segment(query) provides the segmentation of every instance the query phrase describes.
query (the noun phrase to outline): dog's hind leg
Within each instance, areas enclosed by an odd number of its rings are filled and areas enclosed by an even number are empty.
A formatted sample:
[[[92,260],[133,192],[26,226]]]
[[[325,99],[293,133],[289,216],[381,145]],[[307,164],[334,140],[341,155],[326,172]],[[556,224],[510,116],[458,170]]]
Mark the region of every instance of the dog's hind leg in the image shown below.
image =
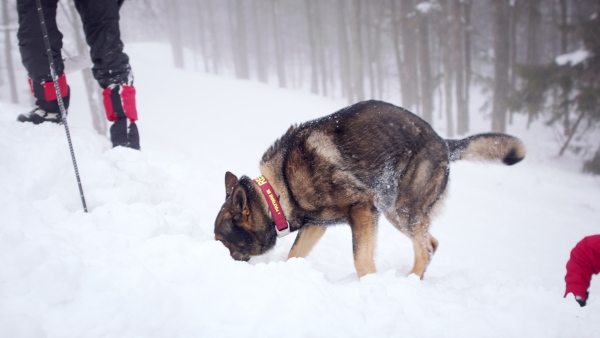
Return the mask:
[[[375,264],[373,259],[376,239],[376,230],[378,217],[378,213],[373,205],[368,203],[353,205],[350,211],[350,224],[352,232],[354,263],[359,279],[367,274],[376,272]]]
[[[299,258],[303,258],[307,256],[313,248],[314,246],[323,235],[325,233],[326,227],[320,226],[308,225],[304,225],[300,230],[292,247],[288,255],[288,259],[294,257]]]
[[[428,232],[429,221],[429,217],[424,216],[411,220],[405,215],[401,216],[397,214],[396,210],[390,210],[385,215],[386,217],[395,227],[412,240],[414,252],[414,262],[412,270],[409,274],[416,274],[422,279],[425,271],[430,261],[438,246],[438,241]]]
[[[422,279],[426,269],[430,262],[438,246],[438,241],[431,235],[427,229],[428,227],[429,217],[424,217],[428,222],[415,225],[411,238],[412,240],[414,252],[414,263],[413,268],[410,274],[415,274]]]
[[[443,199],[448,180],[448,160],[434,160],[441,155],[432,148],[416,157],[413,163],[406,168],[405,175],[399,184],[395,204],[387,211],[386,216],[392,224],[412,240],[414,252],[414,264],[411,272],[422,278],[429,263],[438,245],[438,241],[429,233],[431,216],[439,206]]]

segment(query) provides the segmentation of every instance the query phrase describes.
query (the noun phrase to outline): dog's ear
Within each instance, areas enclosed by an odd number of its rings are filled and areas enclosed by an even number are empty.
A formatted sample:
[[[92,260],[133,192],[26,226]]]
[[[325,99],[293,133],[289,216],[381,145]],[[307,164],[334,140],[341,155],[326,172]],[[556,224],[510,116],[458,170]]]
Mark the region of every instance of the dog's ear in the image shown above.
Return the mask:
[[[246,191],[244,187],[238,185],[234,187],[232,194],[232,210],[231,210],[234,215],[242,214],[244,217],[249,215],[248,201]]]
[[[226,196],[227,199],[231,194],[235,185],[237,184],[238,180],[238,178],[232,173],[228,171],[227,171],[225,175]]]

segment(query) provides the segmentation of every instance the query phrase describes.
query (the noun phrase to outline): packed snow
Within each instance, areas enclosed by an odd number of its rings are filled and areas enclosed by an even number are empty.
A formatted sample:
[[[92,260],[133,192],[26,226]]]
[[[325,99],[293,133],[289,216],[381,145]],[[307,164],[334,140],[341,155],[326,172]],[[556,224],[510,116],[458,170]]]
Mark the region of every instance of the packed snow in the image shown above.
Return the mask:
[[[98,135],[92,128],[80,73],[68,75],[73,93],[69,124],[89,213],[83,212],[63,126],[51,124],[35,125],[15,122],[17,115],[31,108],[0,102],[0,337],[22,338],[117,337],[575,337],[600,337],[600,276],[593,279],[588,306],[581,308],[572,297],[563,298],[565,267],[571,248],[585,236],[600,233],[600,178],[579,173],[582,165],[575,156],[555,157],[559,147],[552,133],[539,124],[526,131],[520,116],[508,132],[523,139],[529,151],[524,161],[514,166],[461,162],[452,164],[449,192],[443,213],[433,222],[432,233],[441,243],[422,281],[409,273],[413,259],[411,242],[382,218],[379,229],[376,262],[378,272],[358,279],[353,265],[350,229],[345,224],[331,228],[306,259],[285,260],[296,234],[280,239],[273,251],[244,263],[232,260],[226,247],[213,239],[214,220],[225,197],[224,171],[257,176],[261,154],[292,124],[323,116],[346,106],[345,102],[261,84],[171,68],[168,49],[161,45],[143,44],[126,46],[135,70],[142,152],[121,148],[112,149],[106,135]],[[475,114],[472,124],[473,133],[486,131],[489,123],[484,115]]]

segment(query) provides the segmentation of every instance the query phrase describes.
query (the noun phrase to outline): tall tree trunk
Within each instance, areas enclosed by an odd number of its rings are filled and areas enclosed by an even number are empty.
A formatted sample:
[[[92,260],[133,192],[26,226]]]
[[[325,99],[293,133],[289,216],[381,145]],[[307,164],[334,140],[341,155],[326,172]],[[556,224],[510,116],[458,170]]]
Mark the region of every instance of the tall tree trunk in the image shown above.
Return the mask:
[[[247,33],[246,14],[245,8],[246,0],[235,0],[235,25],[236,29],[235,32],[237,44],[235,49],[236,53],[236,57],[238,64],[238,71],[237,77],[241,79],[249,79],[250,77],[248,58]]]
[[[181,36],[180,22],[181,20],[179,10],[179,6],[177,1],[173,1],[165,4],[167,11],[168,16],[170,19],[168,26],[169,34],[173,56],[173,61],[176,68],[184,69],[184,59],[183,42]]]
[[[403,87],[403,104],[405,108],[417,111],[419,80],[417,70],[417,43],[418,39],[416,34],[417,28],[416,18],[414,5],[412,0],[400,0],[400,6],[402,33],[403,71],[402,76],[406,78],[407,86]]]
[[[561,41],[560,45],[561,53],[567,53],[568,49],[569,31],[567,28],[569,21],[568,19],[569,15],[569,8],[567,0],[559,0],[560,10],[561,25],[560,34],[561,34],[560,41]]]
[[[466,135],[469,131],[470,118],[469,113],[469,88],[470,84],[469,77],[471,76],[470,67],[471,58],[470,57],[471,50],[469,29],[470,19],[470,5],[461,0],[454,0],[455,19],[455,23],[456,45],[458,52],[455,59],[456,65],[456,120],[456,130],[459,135]]]
[[[497,132],[505,132],[506,128],[507,110],[507,105],[506,101],[509,89],[508,74],[508,67],[510,51],[509,48],[509,37],[507,28],[509,12],[509,0],[494,0],[495,11],[494,28],[494,53],[495,57],[494,68],[494,89],[493,98],[492,121],[492,131]]]
[[[267,60],[268,53],[266,53],[266,44],[264,40],[265,33],[261,24],[263,16],[264,2],[260,0],[254,2],[254,5],[252,6],[253,24],[253,30],[255,54],[257,77],[260,82],[266,83],[268,80],[267,70],[268,58]]]
[[[245,0],[229,0],[230,18],[230,30],[232,46],[232,55],[234,63],[235,76],[240,79],[249,79],[249,70],[247,56],[246,27],[245,16],[243,8]]]
[[[421,106],[422,104],[421,116],[432,125],[433,123],[433,93],[431,73],[431,68],[429,34],[429,13],[420,13],[419,16],[419,63],[421,91]]]
[[[409,110],[407,89],[409,86],[408,78],[404,76],[404,71],[403,48],[401,43],[402,29],[402,14],[397,5],[398,0],[390,0],[390,7],[392,18],[392,38],[394,49],[394,53],[400,85],[400,90],[402,98],[402,105]]]
[[[364,86],[364,73],[363,64],[364,60],[363,53],[363,42],[361,24],[361,0],[353,0],[353,10],[354,10],[352,22],[353,40],[353,48],[352,55],[355,57],[352,59],[353,77],[353,86],[357,101],[361,101],[365,99]]]
[[[473,2],[472,0],[464,0],[464,16],[465,20],[464,31],[464,41],[465,45],[464,50],[465,83],[465,91],[464,95],[465,99],[464,109],[466,116],[470,119],[470,94],[472,75],[472,59],[471,55],[472,49],[472,23],[471,14]],[[465,126],[469,129],[469,123]],[[468,130],[464,131],[468,133]]]
[[[198,48],[195,48],[196,52],[195,54],[201,54],[202,60],[204,67],[204,72],[209,73],[210,71],[210,59],[208,51],[207,32],[205,19],[207,11],[203,5],[203,1],[194,1],[194,10],[198,19],[194,23],[194,29],[197,36],[197,41],[193,44]],[[196,49],[199,48],[199,51]]]
[[[445,102],[445,108],[447,136],[449,138],[454,137],[454,132],[453,99],[454,67],[453,57],[456,57],[456,53],[452,53],[453,39],[455,38],[452,33],[452,28],[454,25],[454,21],[450,13],[452,13],[451,4],[448,0],[444,5],[442,14],[444,18],[440,33],[441,51],[443,67],[444,94]]]
[[[280,4],[279,0],[272,0],[271,10],[272,18],[275,49],[277,74],[279,86],[283,88],[287,87],[286,81],[286,77],[284,61],[285,59],[284,50],[281,39],[280,35],[281,33],[279,17],[281,11]]]
[[[526,63],[530,65],[538,64],[541,62],[540,49],[540,41],[541,21],[540,4],[540,0],[527,0],[527,47]]]
[[[509,64],[508,68],[509,74],[509,83],[511,89],[516,87],[516,81],[517,77],[514,71],[516,65],[517,53],[517,26],[518,12],[519,1],[517,0],[509,6],[509,24],[508,28],[509,32]],[[512,124],[513,120],[513,115],[512,111],[509,116],[509,124]]]
[[[350,78],[351,70],[349,56],[350,58],[350,51],[347,27],[348,29],[347,19],[347,13],[345,4],[346,0],[338,0],[336,4],[338,15],[338,20],[337,24],[338,32],[338,36],[337,40],[338,42],[340,69],[340,76],[342,96],[346,97],[349,103],[353,103],[355,101]]]
[[[371,31],[369,52],[371,81],[371,97],[380,99],[383,98],[383,78],[382,61],[383,57],[382,46],[382,30],[383,20],[380,19],[383,17],[384,5],[379,5],[377,6],[370,6],[374,12],[371,13],[369,21],[372,27]]]
[[[5,50],[6,64],[8,76],[9,88],[10,92],[11,102],[18,103],[18,98],[16,81],[15,77],[13,60],[12,56],[12,52],[13,48],[11,40],[11,33],[9,27],[10,20],[9,16],[8,7],[8,0],[2,0],[3,23],[5,27],[4,31],[5,35],[4,39],[5,43]]]
[[[240,63],[238,59],[238,46],[239,46],[238,42],[236,26],[236,8],[237,4],[236,0],[230,0],[227,2],[228,10],[228,22],[230,38],[229,41],[230,43],[229,50],[233,64],[233,68],[235,76],[239,78],[240,68]]]
[[[322,6],[321,2],[317,1],[314,5],[316,6],[316,11],[313,7],[314,15],[314,20],[316,31],[321,33],[316,35],[315,39],[317,56],[317,64],[318,64],[321,83],[322,92],[323,96],[327,96],[329,91],[327,81],[329,70],[326,63],[325,56],[325,47],[324,40],[327,39],[323,36],[324,34],[324,30],[322,22],[322,11],[320,7]]]
[[[456,53],[454,58],[455,64],[456,93],[457,113],[457,132],[460,136],[469,132],[469,117],[465,93],[465,88],[464,43],[464,32],[462,1],[458,0],[454,0],[453,9],[454,26],[453,31],[455,35],[454,42],[457,45],[455,49]]]
[[[315,26],[316,26],[314,21],[315,15],[313,8],[312,0],[305,0],[307,16],[306,14],[308,29],[308,47],[310,51],[310,59],[311,79],[310,81],[311,85],[310,87],[313,94],[319,94],[318,81],[318,72],[316,50]]]
[[[180,20],[179,6],[177,2],[173,2],[166,5],[169,18],[170,18],[169,31],[170,40],[172,49],[173,57],[173,61],[176,68],[184,69],[184,59],[183,42],[181,37]]]
[[[567,28],[568,22],[568,13],[569,9],[567,0],[560,0],[560,10],[561,24],[560,35],[561,33],[560,42],[561,40],[560,49],[560,53],[563,54],[567,53],[568,49],[568,44],[569,32]],[[569,102],[568,98],[570,94],[570,90],[568,90],[567,86],[563,86],[561,96],[562,94],[563,110],[563,130],[565,135],[569,135],[570,125],[570,109]]]
[[[366,67],[368,71],[369,87],[369,96],[371,99],[376,97],[376,87],[375,64],[375,60],[377,51],[375,49],[375,26],[380,25],[373,19],[374,15],[372,7],[374,6],[367,5],[365,9],[366,13],[364,20],[367,31],[365,35],[367,40],[366,42],[367,46],[366,50],[367,56]]]
[[[211,43],[212,72],[215,74],[221,74],[221,61],[222,57],[221,48],[219,43],[220,39],[219,37],[218,30],[213,13],[214,13],[213,0],[206,0],[207,10],[208,23],[208,27]]]

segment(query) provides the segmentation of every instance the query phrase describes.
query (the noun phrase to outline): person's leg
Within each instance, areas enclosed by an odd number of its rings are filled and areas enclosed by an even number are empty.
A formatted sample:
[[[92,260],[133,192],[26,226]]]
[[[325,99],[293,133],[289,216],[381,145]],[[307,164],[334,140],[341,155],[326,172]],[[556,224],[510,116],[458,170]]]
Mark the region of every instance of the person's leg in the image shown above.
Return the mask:
[[[45,121],[60,122],[60,113],[46,49],[38,12],[35,0],[17,0],[19,27],[17,34],[22,62],[28,73],[31,89],[36,101],[37,108],[27,114],[19,114],[18,121],[40,123]],[[68,108],[69,102],[69,90],[64,73],[64,65],[61,57],[62,35],[56,24],[56,16],[57,0],[42,0],[41,2],[53,60],[59,79],[58,79],[60,91],[65,107]]]
[[[135,98],[135,89],[133,86],[113,84],[103,90],[103,102],[105,107],[108,120],[114,123],[110,129],[111,139],[113,147],[120,146],[124,146],[139,150],[140,149],[138,128],[135,122],[137,119],[137,114]],[[128,121],[129,123],[129,132],[128,129]]]
[[[116,0],[106,0],[98,1],[78,0],[74,2],[81,17],[87,42],[90,47],[91,58],[94,65],[92,69],[94,76],[103,90],[103,100],[106,111],[107,117],[113,124],[110,129],[113,146],[127,146],[139,150],[139,136],[135,122],[138,118],[135,97],[135,89],[133,85],[133,77],[128,57],[123,51],[123,44],[120,38],[119,19],[119,12],[120,2]],[[129,133],[127,126],[129,121]]]

